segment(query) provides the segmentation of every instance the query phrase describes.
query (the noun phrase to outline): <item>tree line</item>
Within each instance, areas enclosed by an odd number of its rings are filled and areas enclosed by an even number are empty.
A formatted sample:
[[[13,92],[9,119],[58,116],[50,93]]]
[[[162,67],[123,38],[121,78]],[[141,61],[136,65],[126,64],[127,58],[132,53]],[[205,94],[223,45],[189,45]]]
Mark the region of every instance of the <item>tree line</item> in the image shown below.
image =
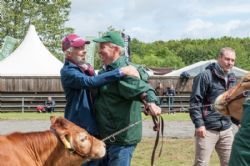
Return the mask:
[[[219,52],[220,48],[225,47],[231,47],[235,50],[237,55],[236,58],[236,66],[242,68],[246,70],[250,70],[249,60],[250,60],[250,37],[242,38],[223,37],[216,39],[213,38],[209,39],[191,39],[177,40],[161,41],[157,41],[150,43],[145,43],[140,41],[134,38],[131,43],[132,61],[136,63],[143,64],[146,66],[155,67],[169,67],[175,69],[177,69],[203,60],[216,59]]]
[[[0,9],[1,16],[0,21],[0,47],[3,43],[4,36],[10,36],[17,39],[23,39],[28,29],[30,24],[32,24],[35,26],[41,40],[44,44],[57,58],[62,60],[61,51],[61,41],[64,36],[69,33],[73,33],[73,28],[67,27],[65,26],[65,22],[68,21],[70,9],[71,9],[71,0],[54,0],[56,1],[48,0],[1,0]],[[30,44],[32,48],[32,43],[30,43]]]

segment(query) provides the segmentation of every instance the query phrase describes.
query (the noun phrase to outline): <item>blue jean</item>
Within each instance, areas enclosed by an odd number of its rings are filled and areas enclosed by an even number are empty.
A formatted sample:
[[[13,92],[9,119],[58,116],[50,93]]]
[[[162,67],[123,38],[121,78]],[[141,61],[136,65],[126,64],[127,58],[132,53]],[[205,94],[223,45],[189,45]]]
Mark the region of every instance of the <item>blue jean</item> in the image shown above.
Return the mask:
[[[130,164],[132,157],[134,151],[136,147],[136,143],[135,145],[124,146],[114,145],[107,145],[106,150],[107,150],[107,154],[106,155],[102,160],[100,165],[98,166],[130,166]]]
[[[98,160],[92,160],[88,162],[84,162],[81,166],[99,166],[100,162],[100,160],[96,159]]]
[[[168,109],[169,113],[172,112],[173,112],[173,108],[174,100],[173,96],[169,96],[168,101]]]

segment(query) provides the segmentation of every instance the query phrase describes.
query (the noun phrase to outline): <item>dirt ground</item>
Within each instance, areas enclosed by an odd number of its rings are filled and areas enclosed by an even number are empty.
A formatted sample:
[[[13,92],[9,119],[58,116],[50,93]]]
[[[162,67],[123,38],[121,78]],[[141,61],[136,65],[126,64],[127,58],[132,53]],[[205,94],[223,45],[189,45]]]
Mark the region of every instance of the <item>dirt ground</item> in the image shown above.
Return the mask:
[[[37,131],[48,130],[50,126],[50,122],[45,120],[1,120],[0,123],[0,135],[2,135],[13,132],[18,131],[22,132]],[[169,138],[193,138],[194,134],[194,127],[191,121],[171,121],[169,122],[165,122],[164,129],[164,137]],[[148,121],[143,121],[143,137],[155,137],[155,133],[152,128],[153,128],[153,124],[152,121],[146,120]],[[237,131],[237,127],[233,126],[235,132]]]
[[[50,122],[45,120],[1,120],[0,123],[0,135],[2,135],[13,132],[18,131],[22,132],[37,131],[48,130],[50,125]],[[193,125],[191,121],[173,121],[169,122],[165,122],[164,132],[164,136],[170,138],[192,138],[194,133],[194,129]],[[155,137],[155,133],[152,128],[154,124],[150,121],[143,121],[143,137]]]

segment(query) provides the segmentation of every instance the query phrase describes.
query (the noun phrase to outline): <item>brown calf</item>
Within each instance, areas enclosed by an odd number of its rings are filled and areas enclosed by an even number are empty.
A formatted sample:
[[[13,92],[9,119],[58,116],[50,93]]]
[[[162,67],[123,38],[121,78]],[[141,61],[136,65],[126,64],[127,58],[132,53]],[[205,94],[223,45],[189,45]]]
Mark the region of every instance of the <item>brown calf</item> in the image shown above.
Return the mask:
[[[0,136],[0,160],[1,166],[67,166],[75,166],[80,165],[85,161],[89,159],[102,158],[105,154],[105,145],[103,142],[88,134],[87,131],[77,126],[64,118],[60,117],[57,118],[52,116],[51,118],[51,130],[37,132],[21,133],[17,132],[8,135]]]
[[[214,103],[214,109],[218,111],[224,115],[229,115],[233,117],[238,120],[240,120],[243,112],[243,104],[247,96],[246,92],[250,90],[250,72],[249,72],[242,78],[241,82],[236,85],[217,97]]]

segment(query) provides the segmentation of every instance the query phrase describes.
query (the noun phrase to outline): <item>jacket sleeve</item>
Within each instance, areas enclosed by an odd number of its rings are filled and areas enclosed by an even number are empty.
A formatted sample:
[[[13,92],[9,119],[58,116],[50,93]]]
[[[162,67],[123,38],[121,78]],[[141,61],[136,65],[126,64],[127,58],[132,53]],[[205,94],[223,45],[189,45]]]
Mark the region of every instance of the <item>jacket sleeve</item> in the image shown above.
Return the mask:
[[[141,101],[141,94],[145,92],[147,93],[147,99],[146,97],[147,102],[157,102],[157,98],[154,90],[149,84],[144,81],[134,77],[127,76],[120,80],[119,82],[119,86],[118,86],[120,94],[126,99],[135,100]]]
[[[131,63],[131,65],[135,66],[140,75],[140,79],[139,79],[135,77],[127,76],[120,80],[119,83],[119,89],[122,96],[127,99],[136,100],[141,101],[141,94],[145,92],[147,95],[146,101],[149,102],[155,102],[153,103],[159,104],[159,100],[156,95],[156,93],[154,89],[148,82],[149,76],[143,66]]]
[[[232,124],[233,122],[236,126],[240,125],[240,121],[232,117],[231,118]]]
[[[200,128],[198,127],[204,126],[203,114],[203,106],[205,103],[205,101],[207,93],[206,93],[208,89],[209,85],[209,81],[208,76],[204,73],[202,73],[200,74],[194,78],[193,86],[192,87],[192,91],[190,99],[190,108],[189,112],[191,119],[195,126],[195,128]]]
[[[77,69],[79,68],[68,68],[68,70],[66,71],[62,70],[61,73],[61,79],[63,83],[63,86],[73,88],[75,89],[90,88],[100,87],[101,86],[112,82],[117,81],[122,77],[123,77],[120,73],[119,69],[116,69],[99,75],[93,76],[88,76]]]

